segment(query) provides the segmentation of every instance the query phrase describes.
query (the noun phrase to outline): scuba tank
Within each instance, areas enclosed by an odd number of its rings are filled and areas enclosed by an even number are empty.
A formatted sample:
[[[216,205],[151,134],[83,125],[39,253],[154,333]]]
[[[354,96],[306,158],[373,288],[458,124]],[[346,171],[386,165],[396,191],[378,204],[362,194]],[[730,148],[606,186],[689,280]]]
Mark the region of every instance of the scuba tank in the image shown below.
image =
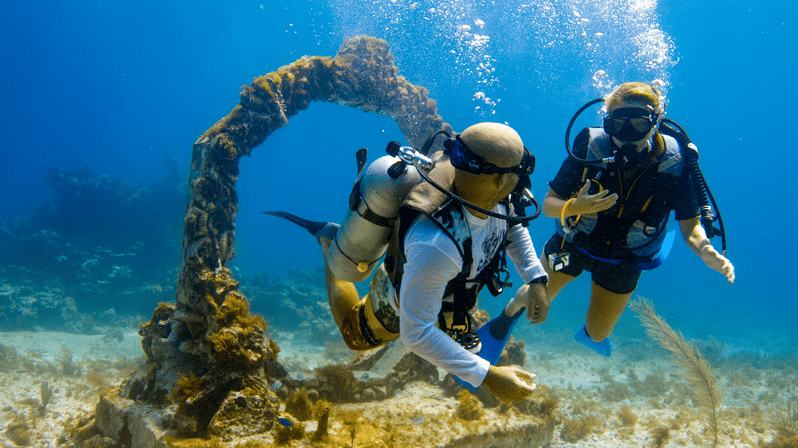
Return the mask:
[[[387,150],[389,154],[376,160],[363,171],[362,167],[365,163],[366,150],[361,150],[358,154],[358,163],[361,168],[349,199],[349,208],[339,229],[327,255],[327,263],[336,278],[355,283],[367,279],[386,251],[399,209],[410,190],[422,180],[415,165],[406,163],[392,150],[394,145],[389,145]]]
[[[540,215],[541,208],[529,191],[531,171],[534,167],[534,156],[530,156],[531,170],[521,177],[511,199],[517,216],[505,216],[481,208],[462,199],[440,186],[426,175],[434,168],[434,161],[426,156],[436,137],[446,131],[438,131],[429,137],[420,151],[393,141],[386,146],[387,155],[376,160],[364,170],[367,150],[362,148],[357,154],[359,173],[350,195],[348,210],[327,255],[327,264],[334,275],[341,280],[357,283],[368,278],[385,253],[394,229],[394,225],[400,208],[411,189],[424,180],[451,198],[470,208],[512,223],[526,224]],[[525,208],[533,204],[537,210],[530,216],[526,215]]]

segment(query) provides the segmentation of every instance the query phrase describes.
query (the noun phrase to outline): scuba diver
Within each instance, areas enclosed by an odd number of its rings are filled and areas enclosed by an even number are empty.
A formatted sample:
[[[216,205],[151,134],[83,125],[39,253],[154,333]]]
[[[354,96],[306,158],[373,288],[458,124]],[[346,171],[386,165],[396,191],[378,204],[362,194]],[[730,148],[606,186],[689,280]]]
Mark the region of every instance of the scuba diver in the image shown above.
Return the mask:
[[[478,123],[445,142],[446,151],[438,151],[429,158],[409,147],[394,148],[394,156],[380,157],[358,178],[350,198],[350,209],[341,226],[334,223],[308,221],[284,212],[263,212],[289,220],[303,227],[317,238],[325,257],[327,289],[331,311],[346,344],[353,350],[372,350],[401,336],[402,342],[420,357],[447,371],[472,391],[483,385],[502,401],[519,401],[535,391],[535,375],[515,366],[495,366],[516,319],[525,311],[530,322],[538,322],[540,310],[529,303],[546,303],[546,272],[535,251],[525,223],[537,216],[525,216],[523,197],[529,197],[529,176],[534,168],[534,157],[524,146],[519,135],[511,127],[496,123]],[[506,255],[510,257],[524,282],[499,316],[477,330],[473,328],[469,311],[475,307],[479,291],[485,286],[496,296],[507,284]],[[361,300],[353,283],[367,278],[387,248],[387,254],[371,280],[368,294]],[[355,255],[370,244],[369,254]],[[438,132],[423,147],[427,150]]]
[[[575,335],[576,340],[608,358],[612,350],[608,338],[636,287],[641,271],[656,268],[670,248],[672,237],[665,230],[672,209],[685,242],[708,266],[725,276],[731,285],[735,278],[733,264],[712,246],[707,236],[722,235],[725,255],[725,235],[710,225],[714,218],[702,219],[706,205],[699,207],[696,190],[697,180],[702,190],[706,188],[696,162],[697,152],[687,138],[689,150],[670,134],[686,139],[683,129],[670,120],[662,118],[664,110],[659,93],[651,84],[630,81],[619,86],[604,99],[607,113],[602,128],[586,128],[575,138],[573,152],[568,145],[570,128],[578,115],[589,106],[603,100],[598,99],[586,104],[573,118],[566,134],[566,144],[569,154],[552,182],[543,204],[543,214],[556,220],[556,232],[544,247],[545,268],[549,277],[548,294],[532,305],[540,308],[541,322],[545,320],[552,300],[562,288],[586,270],[592,275],[590,300],[584,325]],[[680,136],[669,123],[682,131]]]

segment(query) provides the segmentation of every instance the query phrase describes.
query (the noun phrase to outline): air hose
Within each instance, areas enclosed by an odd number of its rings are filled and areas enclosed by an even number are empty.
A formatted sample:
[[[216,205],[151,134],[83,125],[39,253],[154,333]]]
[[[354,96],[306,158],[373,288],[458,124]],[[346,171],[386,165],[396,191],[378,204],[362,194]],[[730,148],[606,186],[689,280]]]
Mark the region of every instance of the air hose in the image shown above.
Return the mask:
[[[659,128],[661,134],[668,135],[677,140],[682,151],[688,169],[693,179],[701,214],[701,223],[704,228],[708,238],[720,235],[722,242],[722,252],[725,257],[726,250],[726,238],[724,225],[718,207],[703,175],[698,164],[698,153],[696,145],[692,143],[686,131],[677,123],[667,118],[662,118]],[[717,220],[719,228],[713,226]]]

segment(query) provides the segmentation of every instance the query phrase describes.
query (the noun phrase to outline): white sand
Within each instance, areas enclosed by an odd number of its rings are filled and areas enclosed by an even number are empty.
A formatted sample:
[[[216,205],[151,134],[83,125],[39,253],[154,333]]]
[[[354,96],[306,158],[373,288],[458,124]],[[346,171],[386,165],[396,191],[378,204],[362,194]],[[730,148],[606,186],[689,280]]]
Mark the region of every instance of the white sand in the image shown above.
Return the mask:
[[[50,332],[14,332],[0,333],[0,344],[14,348],[21,358],[22,367],[9,373],[0,371],[0,408],[0,443],[4,448],[17,446],[10,438],[23,443],[25,429],[16,431],[20,435],[13,437],[7,430],[16,423],[25,422],[29,436],[29,446],[44,447],[55,447],[57,438],[62,434],[63,423],[84,413],[93,411],[99,392],[110,385],[119,383],[123,377],[135,367],[134,360],[143,355],[140,336],[133,330],[123,331],[123,340],[105,339],[104,335],[91,336]],[[53,391],[53,396],[42,415],[40,411],[42,382],[46,382]],[[70,359],[65,350],[70,350],[72,362],[81,369],[73,375],[64,375],[62,361]]]
[[[603,358],[576,344],[566,332],[537,332],[535,347],[527,345],[527,370],[537,373],[541,384],[551,387],[560,398],[558,413],[560,420],[552,446],[573,448],[602,447],[635,448],[652,446],[654,429],[667,428],[670,438],[661,446],[707,446],[710,441],[704,422],[689,399],[690,386],[684,383],[678,369],[666,358],[629,362],[624,359],[624,340],[610,359]],[[134,330],[126,330],[122,342],[101,335],[91,336],[49,332],[24,332],[0,333],[0,344],[14,348],[22,359],[22,367],[10,372],[0,372],[0,447],[18,447],[10,438],[24,444],[25,424],[29,438],[29,446],[54,447],[66,423],[77,416],[92,411],[97,401],[97,393],[109,386],[118,384],[135,366],[132,361],[143,356],[139,337]],[[719,447],[751,447],[773,438],[771,419],[787,409],[787,401],[796,400],[796,369],[761,371],[742,367],[718,372],[724,396]],[[279,360],[294,374],[308,375],[313,368],[333,362],[345,362],[346,351],[332,343],[325,348],[306,344],[290,335],[280,334],[277,341],[281,348]],[[650,376],[661,379],[666,389],[657,395],[628,393],[627,398],[615,402],[614,395],[600,392],[605,388],[631,386],[630,368],[641,382]],[[570,442],[563,439],[563,426],[581,418],[594,420],[592,430],[578,441]],[[43,416],[39,414],[42,381],[47,382],[55,393]],[[624,404],[638,417],[635,425],[623,426],[618,414]],[[64,375],[65,348],[71,352],[73,363],[81,369],[73,375]],[[411,393],[401,395],[410,407],[420,402]]]

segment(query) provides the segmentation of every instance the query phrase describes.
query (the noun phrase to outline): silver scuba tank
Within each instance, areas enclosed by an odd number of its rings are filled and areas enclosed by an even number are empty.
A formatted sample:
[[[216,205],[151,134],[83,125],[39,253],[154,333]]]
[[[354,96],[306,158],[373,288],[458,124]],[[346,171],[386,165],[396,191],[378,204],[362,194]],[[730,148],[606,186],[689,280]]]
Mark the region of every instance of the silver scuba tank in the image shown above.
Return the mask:
[[[414,164],[405,164],[403,171],[397,169],[400,165],[389,171],[395,165],[403,160],[398,157],[387,155],[376,160],[367,167],[355,184],[350,200],[350,207],[327,255],[327,263],[333,274],[340,279],[356,283],[368,278],[377,264],[384,255],[391,237],[396,216],[401,205],[410,190],[422,180]]]

